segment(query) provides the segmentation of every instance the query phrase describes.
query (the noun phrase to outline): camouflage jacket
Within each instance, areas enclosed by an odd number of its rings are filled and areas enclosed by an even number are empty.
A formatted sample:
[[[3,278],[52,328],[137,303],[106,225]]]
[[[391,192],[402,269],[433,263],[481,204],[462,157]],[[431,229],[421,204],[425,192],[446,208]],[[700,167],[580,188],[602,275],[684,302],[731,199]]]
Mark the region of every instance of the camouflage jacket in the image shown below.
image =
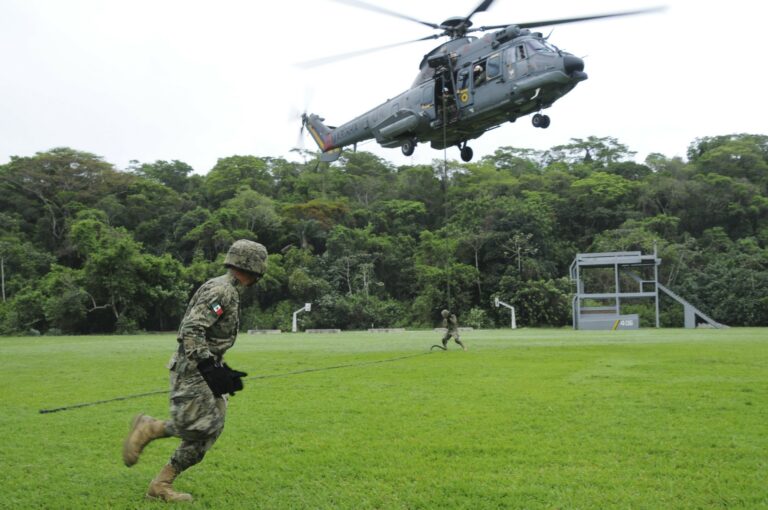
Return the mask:
[[[444,327],[446,328],[448,332],[457,332],[459,328],[458,322],[457,318],[455,314],[451,314],[449,318],[445,318],[443,322]]]
[[[244,288],[236,278],[229,274],[225,274],[207,281],[196,291],[189,303],[179,328],[177,340],[181,344],[186,358],[192,361],[197,361],[213,356],[220,358],[235,342],[239,327],[239,312],[240,294]]]

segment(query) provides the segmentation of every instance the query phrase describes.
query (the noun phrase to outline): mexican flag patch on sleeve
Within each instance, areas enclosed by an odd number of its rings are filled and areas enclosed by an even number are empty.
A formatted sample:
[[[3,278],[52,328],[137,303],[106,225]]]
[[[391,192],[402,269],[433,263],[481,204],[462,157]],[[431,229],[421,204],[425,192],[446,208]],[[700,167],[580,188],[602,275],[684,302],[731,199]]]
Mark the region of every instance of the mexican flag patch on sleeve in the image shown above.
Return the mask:
[[[222,307],[219,303],[212,303],[210,306],[211,310],[218,316],[220,317],[224,312],[224,311]]]

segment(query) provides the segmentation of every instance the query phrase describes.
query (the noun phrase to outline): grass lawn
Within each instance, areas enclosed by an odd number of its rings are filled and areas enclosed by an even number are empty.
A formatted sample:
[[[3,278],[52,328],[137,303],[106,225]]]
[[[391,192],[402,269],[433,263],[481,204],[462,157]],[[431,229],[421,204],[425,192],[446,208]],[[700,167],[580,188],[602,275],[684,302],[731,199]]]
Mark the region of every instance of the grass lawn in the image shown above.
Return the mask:
[[[437,332],[242,335],[227,357],[229,365],[250,373],[245,390],[230,400],[226,430],[203,462],[181,475],[175,486],[196,496],[192,508],[335,509],[502,509],[631,509],[768,508],[768,329],[733,328],[721,330],[651,329],[609,332],[522,329],[463,332],[467,353],[451,343],[449,352],[428,351],[441,338]],[[132,415],[140,411],[167,418],[167,361],[176,346],[173,334],[163,335],[0,338],[0,428],[0,508],[103,509],[161,508],[166,505],[142,499],[148,483],[179,443],[174,437],[150,444],[134,468],[123,467],[119,452]],[[154,394],[43,414],[39,410],[158,391]]]

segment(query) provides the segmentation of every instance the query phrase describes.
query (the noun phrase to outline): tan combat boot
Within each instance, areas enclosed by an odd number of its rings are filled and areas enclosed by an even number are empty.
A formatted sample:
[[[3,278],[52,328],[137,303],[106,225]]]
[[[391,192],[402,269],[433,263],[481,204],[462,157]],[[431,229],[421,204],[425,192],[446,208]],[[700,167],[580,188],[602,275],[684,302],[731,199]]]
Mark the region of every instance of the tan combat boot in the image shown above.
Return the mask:
[[[157,499],[174,502],[179,501],[192,501],[193,497],[187,493],[176,492],[173,488],[172,484],[178,474],[174,469],[171,464],[166,464],[159,473],[152,481],[149,486],[146,496],[150,499]]]
[[[154,439],[167,436],[164,422],[143,414],[139,414],[134,417],[130,431],[124,443],[123,452],[123,459],[126,466],[130,467],[136,463],[144,447]]]

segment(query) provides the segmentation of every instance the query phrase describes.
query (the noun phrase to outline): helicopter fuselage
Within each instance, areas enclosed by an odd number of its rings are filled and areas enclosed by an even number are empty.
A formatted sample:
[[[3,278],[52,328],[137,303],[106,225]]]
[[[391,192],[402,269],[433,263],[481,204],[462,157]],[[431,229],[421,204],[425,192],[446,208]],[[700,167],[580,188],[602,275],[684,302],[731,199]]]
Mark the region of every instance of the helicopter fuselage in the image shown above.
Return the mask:
[[[335,128],[324,125],[322,117],[312,114],[304,116],[303,121],[328,160],[337,159],[340,148],[373,138],[383,147],[393,148],[400,147],[404,154],[411,155],[417,143],[429,143],[434,150],[456,145],[462,149],[462,160],[469,161],[473,155],[465,143],[506,122],[514,122],[517,118],[546,109],[586,78],[582,60],[553,46],[539,33],[511,25],[499,31],[485,34],[482,38],[460,37],[446,42],[425,55],[418,74],[411,88],[367,112]],[[549,117],[536,113],[533,119],[534,127],[549,126]]]

